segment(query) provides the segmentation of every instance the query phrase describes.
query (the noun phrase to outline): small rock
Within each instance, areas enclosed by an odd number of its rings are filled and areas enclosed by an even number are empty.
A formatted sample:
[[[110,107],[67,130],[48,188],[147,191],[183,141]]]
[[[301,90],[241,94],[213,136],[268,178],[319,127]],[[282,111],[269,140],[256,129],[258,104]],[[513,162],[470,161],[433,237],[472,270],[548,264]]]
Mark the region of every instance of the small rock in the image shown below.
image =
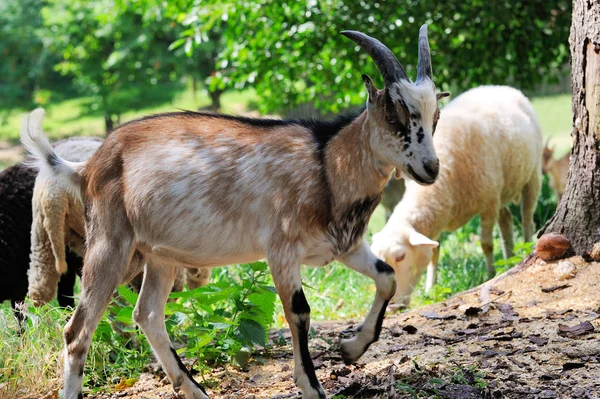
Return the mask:
[[[561,234],[555,233],[551,233],[541,236],[536,245],[536,252],[539,257],[545,261],[550,261],[562,258],[569,253],[572,247],[569,239]]]
[[[539,394],[539,398],[549,399],[550,398],[556,398],[557,396],[556,392],[552,390],[544,390]]]
[[[559,280],[565,280],[574,278],[577,274],[577,269],[575,265],[569,260],[563,260],[565,261],[560,261],[554,269],[555,276]]]

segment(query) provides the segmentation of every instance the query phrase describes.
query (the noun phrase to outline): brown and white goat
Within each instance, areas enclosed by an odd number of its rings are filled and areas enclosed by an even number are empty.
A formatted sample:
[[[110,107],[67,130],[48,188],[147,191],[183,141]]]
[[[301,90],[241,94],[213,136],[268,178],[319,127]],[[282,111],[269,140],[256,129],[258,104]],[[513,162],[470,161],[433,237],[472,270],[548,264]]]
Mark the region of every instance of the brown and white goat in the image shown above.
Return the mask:
[[[316,376],[307,345],[311,310],[301,287],[301,264],[324,266],[335,259],[375,280],[376,294],[372,308],[353,338],[342,341],[342,356],[347,363],[355,362],[379,336],[387,304],[395,291],[394,269],[375,256],[363,236],[369,219],[394,168],[406,176],[423,184],[432,184],[438,176],[439,164],[432,138],[439,112],[432,74],[426,25],[420,29],[418,75],[413,84],[392,52],[379,41],[357,31],[341,32],[369,53],[384,77],[385,88],[379,91],[368,76],[362,75],[368,94],[367,107],[359,114],[329,122],[268,120],[189,112],[154,115],[128,123],[115,130],[87,163],[70,163],[55,154],[41,130],[43,110],[32,111],[22,133],[22,141],[43,167],[70,182],[80,193],[86,209],[87,250],[84,262],[81,299],[64,332],[65,346],[64,399],[81,397],[83,366],[92,336],[115,287],[140,272],[126,269],[133,254],[141,254],[146,260],[145,275],[134,318],[141,327],[174,387],[182,390],[188,399],[208,398],[205,389],[192,379],[171,345],[164,323],[164,306],[172,284],[175,266],[210,267],[267,259],[292,333],[295,368],[294,379],[305,399],[325,398],[325,393]]]
[[[543,149],[542,162],[542,172],[549,175],[549,185],[557,195],[559,202],[566,187],[570,162],[570,152],[557,159],[554,158],[554,148],[549,146],[547,142],[545,148]]]

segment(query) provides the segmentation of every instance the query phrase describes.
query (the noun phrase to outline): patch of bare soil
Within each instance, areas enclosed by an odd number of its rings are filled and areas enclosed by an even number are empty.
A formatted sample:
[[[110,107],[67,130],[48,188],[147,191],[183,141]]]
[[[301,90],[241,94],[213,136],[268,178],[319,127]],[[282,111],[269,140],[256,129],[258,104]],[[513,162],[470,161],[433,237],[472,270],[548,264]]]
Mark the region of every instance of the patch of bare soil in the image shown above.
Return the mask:
[[[390,315],[386,318],[380,341],[372,345],[356,365],[345,366],[339,354],[339,336],[351,334],[352,322],[315,323],[310,345],[318,376],[330,396],[339,395],[349,398],[393,398],[438,397],[451,399],[484,398],[600,398],[600,263],[584,263],[580,258],[569,258],[570,264],[546,263],[533,257],[521,265],[476,289],[458,295],[444,302],[404,313]],[[212,398],[298,398],[299,394],[293,383],[292,351],[287,330],[272,332],[273,348],[259,352],[244,372],[231,367],[215,369],[203,378]],[[161,370],[144,374],[136,384],[122,391],[98,395],[94,398],[177,398]],[[282,334],[288,344],[278,346]]]

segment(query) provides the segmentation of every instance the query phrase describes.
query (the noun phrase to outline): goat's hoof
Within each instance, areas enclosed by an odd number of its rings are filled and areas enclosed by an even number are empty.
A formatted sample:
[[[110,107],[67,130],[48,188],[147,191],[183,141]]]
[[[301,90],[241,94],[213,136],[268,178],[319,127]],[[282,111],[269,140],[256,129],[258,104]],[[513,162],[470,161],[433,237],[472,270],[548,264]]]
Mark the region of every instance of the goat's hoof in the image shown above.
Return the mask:
[[[326,395],[324,389],[318,380],[310,381],[309,377],[305,374],[297,373],[299,374],[294,376],[294,381],[297,386],[301,390],[302,394],[302,399],[326,399]]]
[[[315,390],[315,389],[311,387],[310,390],[302,390],[302,399],[326,399],[327,397],[321,385],[319,383],[318,389]]]
[[[341,355],[343,360],[346,365],[354,364],[362,355],[366,349],[363,344],[362,346],[356,336],[352,338],[342,340],[341,345]]]

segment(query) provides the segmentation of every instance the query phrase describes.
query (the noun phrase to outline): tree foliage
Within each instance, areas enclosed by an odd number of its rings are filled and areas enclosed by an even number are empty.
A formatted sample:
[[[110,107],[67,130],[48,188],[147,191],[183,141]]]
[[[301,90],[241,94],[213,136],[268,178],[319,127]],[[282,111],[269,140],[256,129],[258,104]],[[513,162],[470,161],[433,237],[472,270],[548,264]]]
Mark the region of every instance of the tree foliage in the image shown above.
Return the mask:
[[[177,78],[177,68],[179,61],[167,48],[177,38],[171,21],[165,18],[160,3],[150,0],[100,0],[92,2],[85,0],[49,0],[43,12],[47,35],[52,37],[47,46],[62,57],[56,68],[62,73],[74,77],[77,85],[85,91],[95,96],[91,108],[102,113],[105,117],[107,130],[111,128],[116,119],[126,110],[148,105],[149,93],[154,90],[158,82],[173,81]]]
[[[379,74],[364,52],[338,33],[345,29],[360,30],[379,39],[391,48],[406,68],[409,75],[415,75],[418,29],[422,23],[428,23],[435,79],[440,86],[461,91],[482,84],[510,84],[527,90],[545,79],[557,77],[568,58],[568,39],[571,5],[568,0],[502,0],[494,1],[474,0],[458,2],[429,2],[405,0],[395,2],[335,0],[310,0],[299,2],[197,0],[184,21],[187,37],[219,27],[223,35],[225,48],[220,57],[220,66],[227,67],[225,76],[220,78],[233,87],[254,86],[262,98],[264,111],[280,111],[295,104],[312,101],[321,109],[333,111],[365,99],[360,74],[366,72],[378,78]]]
[[[0,105],[13,106],[17,103],[29,103],[34,92],[42,85],[47,85],[51,79],[55,79],[56,75],[52,73],[52,66],[56,59],[52,54],[45,50],[42,38],[39,31],[43,23],[40,13],[42,6],[42,0],[0,0],[0,34],[2,38],[0,42]]]

